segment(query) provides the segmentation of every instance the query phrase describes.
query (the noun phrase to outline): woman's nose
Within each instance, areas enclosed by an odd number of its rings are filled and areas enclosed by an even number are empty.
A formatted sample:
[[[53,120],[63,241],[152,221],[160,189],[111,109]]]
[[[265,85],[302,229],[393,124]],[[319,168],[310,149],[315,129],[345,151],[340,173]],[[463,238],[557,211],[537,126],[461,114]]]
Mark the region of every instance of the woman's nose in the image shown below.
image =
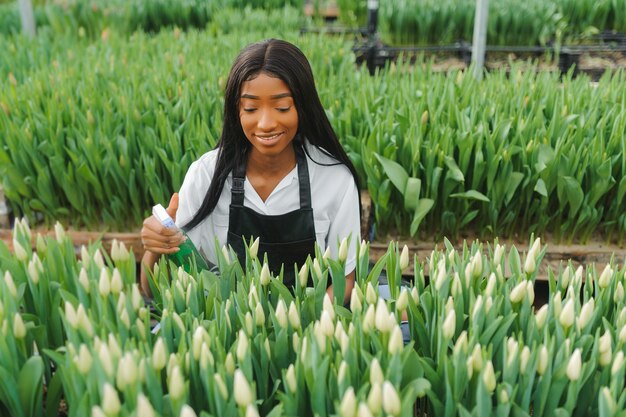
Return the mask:
[[[259,113],[259,118],[257,123],[257,127],[262,130],[266,130],[268,131],[273,129],[276,125],[276,120],[269,110],[261,110]]]

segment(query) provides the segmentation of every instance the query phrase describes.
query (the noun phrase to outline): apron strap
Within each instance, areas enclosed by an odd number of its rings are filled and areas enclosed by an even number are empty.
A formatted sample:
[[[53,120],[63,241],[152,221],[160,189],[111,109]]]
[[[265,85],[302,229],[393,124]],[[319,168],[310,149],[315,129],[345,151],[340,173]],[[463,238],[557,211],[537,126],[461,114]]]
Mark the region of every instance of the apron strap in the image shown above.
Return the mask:
[[[309,176],[307,161],[303,149],[303,145],[294,142],[294,148],[297,162],[299,186],[300,202],[300,208],[311,209],[311,196]],[[246,165],[243,164],[234,168],[233,173],[231,193],[231,204],[238,206],[244,206],[244,191],[245,173]]]

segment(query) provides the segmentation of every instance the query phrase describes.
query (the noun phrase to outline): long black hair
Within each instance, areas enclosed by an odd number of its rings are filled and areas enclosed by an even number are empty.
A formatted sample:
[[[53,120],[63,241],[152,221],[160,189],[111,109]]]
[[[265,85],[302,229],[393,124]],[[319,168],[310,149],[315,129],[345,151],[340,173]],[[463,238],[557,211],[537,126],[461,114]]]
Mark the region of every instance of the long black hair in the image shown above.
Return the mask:
[[[300,49],[285,40],[270,39],[248,45],[242,50],[235,60],[229,74],[226,85],[223,124],[223,128],[218,144],[218,153],[214,176],[199,210],[183,228],[187,232],[203,221],[215,208],[222,192],[225,181],[234,168],[246,164],[249,150],[251,146],[244,133],[240,122],[239,111],[239,102],[242,84],[263,73],[280,79],[286,83],[292,95],[298,115],[298,131],[295,140],[304,137],[312,144],[324,149],[340,163],[345,165],[351,172],[358,190],[360,189],[356,170],[339,142],[321,103],[315,85],[312,70],[307,59]]]

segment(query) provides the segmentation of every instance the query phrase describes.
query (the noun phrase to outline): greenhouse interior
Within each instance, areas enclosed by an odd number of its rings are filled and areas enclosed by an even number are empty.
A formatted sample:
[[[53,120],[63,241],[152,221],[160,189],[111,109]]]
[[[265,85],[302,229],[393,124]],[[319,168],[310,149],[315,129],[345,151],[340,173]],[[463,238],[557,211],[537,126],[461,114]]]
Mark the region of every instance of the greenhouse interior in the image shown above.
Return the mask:
[[[626,0],[0,0],[0,416],[14,417],[403,416],[558,416],[626,416]]]

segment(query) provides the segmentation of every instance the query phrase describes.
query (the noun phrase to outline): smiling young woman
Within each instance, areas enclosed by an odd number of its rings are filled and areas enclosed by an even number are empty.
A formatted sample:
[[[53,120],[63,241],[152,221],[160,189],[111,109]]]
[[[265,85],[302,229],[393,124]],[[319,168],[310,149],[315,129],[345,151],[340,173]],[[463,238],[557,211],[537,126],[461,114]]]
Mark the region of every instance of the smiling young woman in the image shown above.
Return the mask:
[[[217,148],[205,154],[190,166],[179,193],[173,195],[167,210],[210,263],[217,263],[215,243],[231,246],[241,261],[245,262],[244,239],[259,238],[259,257],[267,256],[270,269],[276,275],[283,269],[283,282],[289,286],[295,282],[295,266],[301,266],[309,255],[314,256],[315,243],[324,251],[328,247],[333,257],[338,257],[338,243],[345,238],[351,238],[345,269],[347,282],[344,300],[348,300],[354,281],[356,262],[356,242],[360,242],[360,221],[359,188],[355,169],[341,146],[320,102],[309,62],[297,47],[285,41],[272,39],[250,45],[242,50],[231,68],[226,86],[223,130]],[[163,254],[175,253],[183,240],[182,234],[165,230],[154,217],[145,219],[142,236],[146,253],[143,260],[142,283],[145,292],[149,292],[145,274]]]

